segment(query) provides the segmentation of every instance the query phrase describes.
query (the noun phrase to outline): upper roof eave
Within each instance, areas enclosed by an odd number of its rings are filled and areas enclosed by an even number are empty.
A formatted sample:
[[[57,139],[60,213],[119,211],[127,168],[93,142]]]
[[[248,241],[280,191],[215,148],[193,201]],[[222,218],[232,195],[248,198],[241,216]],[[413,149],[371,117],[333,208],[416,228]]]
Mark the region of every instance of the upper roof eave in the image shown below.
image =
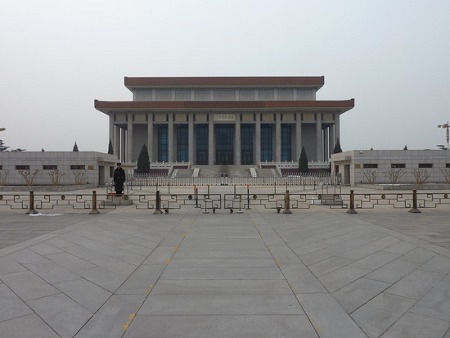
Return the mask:
[[[172,111],[191,110],[196,111],[207,110],[211,111],[232,110],[271,110],[275,109],[290,110],[308,110],[312,111],[325,110],[330,110],[337,111],[340,115],[354,107],[354,99],[349,100],[331,101],[319,101],[315,100],[311,101],[104,101],[94,100],[94,108],[106,114],[112,111],[144,111],[157,110]]]
[[[324,76],[303,76],[299,77],[293,76],[286,76],[282,77],[124,77],[124,85],[131,90],[137,88],[151,88],[158,87],[162,88],[189,87],[194,87],[198,88],[205,87],[291,87],[310,87],[318,89],[324,85]]]

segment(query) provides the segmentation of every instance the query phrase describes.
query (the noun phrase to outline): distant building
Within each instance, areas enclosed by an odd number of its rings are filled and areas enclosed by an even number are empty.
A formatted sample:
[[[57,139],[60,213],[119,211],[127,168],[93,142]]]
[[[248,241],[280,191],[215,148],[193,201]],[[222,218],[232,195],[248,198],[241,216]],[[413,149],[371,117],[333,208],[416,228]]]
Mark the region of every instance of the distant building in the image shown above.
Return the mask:
[[[38,186],[66,186],[93,187],[102,186],[112,181],[113,173],[117,160],[116,156],[97,152],[84,151],[78,152],[47,151],[43,152],[30,152],[0,152],[0,186],[4,185],[11,186],[25,186],[29,185]]]
[[[450,184],[450,150],[356,150],[333,154],[330,159],[332,172],[342,174],[343,184],[353,185],[358,184],[392,184],[392,180],[398,175],[396,184],[415,184],[419,181],[425,179],[424,184],[433,183],[443,183]]]
[[[231,164],[240,165],[257,165],[261,162],[273,162],[298,161],[302,147],[305,147],[309,161],[328,161],[340,132],[340,115],[354,107],[354,100],[332,101],[316,101],[316,93],[324,84],[324,76],[320,77],[172,77],[125,77],[125,85],[133,94],[133,101],[95,101],[95,108],[109,116],[109,134],[112,141],[114,153],[124,162],[136,162],[143,144],[147,146],[151,162],[188,162],[195,165]]]

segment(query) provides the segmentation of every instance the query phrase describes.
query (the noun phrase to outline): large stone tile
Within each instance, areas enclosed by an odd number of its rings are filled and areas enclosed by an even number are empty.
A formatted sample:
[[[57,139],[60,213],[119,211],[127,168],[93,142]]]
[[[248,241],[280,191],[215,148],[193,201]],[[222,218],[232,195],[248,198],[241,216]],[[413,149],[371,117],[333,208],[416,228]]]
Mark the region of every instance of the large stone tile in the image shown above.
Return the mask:
[[[76,338],[119,338],[123,336],[124,332],[124,325],[126,325],[134,318],[144,299],[141,295],[113,295],[94,315],[75,337]]]
[[[143,264],[168,264],[172,258],[177,249],[176,247],[163,247],[159,246],[151,252],[151,254],[144,260]]]
[[[424,249],[420,247],[418,247],[401,256],[400,259],[414,262],[422,264],[426,262],[436,255],[437,254],[429,250]]]
[[[80,305],[72,300],[64,294],[58,294],[27,301],[28,304],[34,311],[41,318],[57,332],[62,337],[73,337],[89,319],[92,315],[92,313],[84,308]]]
[[[25,315],[33,313],[31,309],[13,292],[3,283],[0,283],[0,322],[14,318],[21,317]]]
[[[444,275],[440,273],[438,273],[420,270],[416,270],[411,273],[402,279],[386,290],[386,293],[392,294],[418,300],[427,293],[430,289],[434,287]]]
[[[242,259],[235,258],[237,259],[174,259],[170,261],[170,267],[173,268],[260,268],[275,267],[277,266],[273,258],[261,259]]]
[[[369,337],[378,337],[407,312],[410,307],[414,305],[414,300],[384,293],[382,293],[374,298],[351,314],[351,316]]]
[[[75,272],[84,269],[93,268],[97,266],[87,261],[70,254],[66,252],[61,252],[63,253],[58,253],[46,255],[46,259],[47,258],[60,266],[65,268],[73,272]]]
[[[160,279],[156,284],[152,291],[152,294],[162,294],[175,295],[179,294],[190,295],[202,294],[207,295],[292,295],[292,291],[285,280],[164,280]]]
[[[369,270],[358,268],[353,268],[346,266],[333,271],[323,276],[319,277],[319,280],[323,285],[329,292],[333,292],[348,284],[349,284],[362,277],[371,271]]]
[[[442,338],[450,327],[450,322],[444,321],[437,319],[412,313],[406,313],[403,317],[398,320],[387,332],[380,337],[385,338],[424,338],[422,337],[431,338]]]
[[[123,338],[154,337],[159,338],[179,337],[188,338],[197,338],[201,337],[216,338],[272,338],[276,337],[291,338],[318,338],[317,334],[306,316],[302,315],[242,315],[234,316],[224,315],[202,316],[198,315],[190,316],[144,316],[138,315],[134,320]]]
[[[245,279],[252,279],[256,280],[261,279],[284,279],[278,267],[256,268],[237,268],[233,267],[227,268],[215,268],[211,267],[207,268],[178,268],[180,267],[173,268],[169,265],[162,275],[161,279],[217,279],[222,280],[226,279],[230,280]]]
[[[365,276],[367,278],[373,279],[375,280],[387,282],[392,284],[395,283],[416,269],[420,264],[415,262],[406,261],[404,260],[396,259],[377,269]]]
[[[234,250],[222,250],[200,251],[177,251],[174,258],[192,258],[196,259],[203,258],[214,259],[221,258],[225,258],[229,259],[234,258],[248,258],[252,259],[257,258],[272,258],[272,256],[266,248],[262,250],[242,250],[238,251]]]
[[[25,271],[26,269],[23,265],[19,263],[11,257],[9,256],[3,256],[5,257],[0,257],[0,279],[2,275],[14,273],[22,271]]]
[[[160,277],[167,265],[142,265],[136,269],[136,270],[121,286],[116,292],[116,294],[138,294],[145,295],[150,293],[156,282]]]
[[[28,300],[42,297],[55,294],[60,293],[60,291],[33,273],[29,271],[25,271],[1,276],[1,280],[23,300]]]
[[[268,247],[272,255],[275,260],[279,265],[284,264],[294,264],[299,263],[303,264],[298,256],[293,252],[291,248],[286,245],[273,245]]]
[[[100,267],[95,268],[83,270],[79,272],[81,276],[95,284],[111,292],[115,292],[122,284],[126,279],[126,277],[120,275],[109,271]]]
[[[347,313],[351,313],[358,308],[379,294],[391,285],[390,283],[383,282],[364,278],[360,278],[354,282],[347,285],[338,290],[332,294],[333,296],[338,302],[346,311]]]
[[[46,260],[46,258],[38,254],[31,250],[27,249],[22,249],[24,250],[17,251],[9,255],[12,258],[18,262],[22,264],[38,262],[41,261]]]
[[[75,301],[91,312],[94,313],[100,308],[111,295],[111,292],[108,291],[83,278],[57,283],[54,286]]]
[[[295,293],[309,293],[326,292],[326,290],[319,281],[308,269],[304,264],[283,264],[280,268],[287,281],[294,292]]]
[[[420,266],[421,271],[422,270],[434,272],[442,273],[446,274],[450,272],[450,257],[445,256],[441,255],[436,255],[429,260],[425,263]]]
[[[440,319],[445,320],[450,322],[450,282],[443,282],[441,281],[433,288],[420,299],[411,310],[411,312],[421,314],[426,316]]]
[[[311,271],[316,277],[319,277],[347,265],[353,262],[353,260],[345,258],[339,257],[331,257],[329,258],[309,266],[308,267]]]
[[[27,248],[42,256],[52,254],[63,252],[63,250],[61,249],[44,242],[42,242]]]
[[[153,295],[151,294],[144,303],[139,313],[141,315],[250,315],[254,314],[261,315],[267,314],[276,315],[283,315],[304,314],[295,296],[291,295]]]
[[[330,294],[299,294],[297,296],[307,316],[316,329],[321,338],[346,338],[350,337],[355,338],[366,338],[366,336]]]
[[[9,320],[4,321],[0,321],[0,336],[7,338],[59,338],[61,337],[40,318],[36,314],[31,314],[26,316]]]
[[[49,260],[43,260],[45,261],[40,261],[32,263],[24,264],[24,266],[51,284],[74,279],[78,279],[78,276],[70,271]]]
[[[375,253],[365,257],[362,259],[358,260],[348,266],[351,267],[360,268],[370,270],[374,270],[388,263],[397,258],[401,254],[379,251]]]

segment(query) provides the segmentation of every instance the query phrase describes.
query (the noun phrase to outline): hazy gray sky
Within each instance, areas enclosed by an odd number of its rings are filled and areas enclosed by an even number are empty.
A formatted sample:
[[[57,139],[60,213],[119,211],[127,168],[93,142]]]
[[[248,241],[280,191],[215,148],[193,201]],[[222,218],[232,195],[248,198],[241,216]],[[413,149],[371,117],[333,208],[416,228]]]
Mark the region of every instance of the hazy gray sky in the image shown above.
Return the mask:
[[[132,100],[131,92],[122,85],[126,76],[325,76],[325,85],[318,93],[317,100],[343,100],[355,98],[355,108],[341,116],[341,145],[343,150],[362,149],[401,149],[406,145],[411,149],[436,148],[436,144],[445,144],[445,130],[436,126],[450,120],[450,0],[330,0],[326,1],[280,0],[126,0],[80,0],[76,1],[44,0],[0,0],[0,127],[7,128],[0,135],[6,146],[30,150],[72,150],[75,140],[80,150],[108,151],[108,117],[94,108],[94,99],[115,101]]]

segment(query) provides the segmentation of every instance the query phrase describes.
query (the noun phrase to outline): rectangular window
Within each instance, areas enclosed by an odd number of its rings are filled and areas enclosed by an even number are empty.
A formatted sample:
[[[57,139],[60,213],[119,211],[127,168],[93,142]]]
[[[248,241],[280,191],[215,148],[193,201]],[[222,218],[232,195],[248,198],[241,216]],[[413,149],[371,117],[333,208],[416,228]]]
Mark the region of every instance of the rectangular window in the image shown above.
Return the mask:
[[[3,166],[1,164],[0,166],[0,170],[3,170]]]
[[[28,165],[16,165],[16,170],[29,170],[30,168],[30,166]]]
[[[262,124],[261,127],[261,161],[272,161],[272,125],[268,124]]]
[[[200,124],[196,126],[196,164],[201,165],[207,165],[208,163],[208,140],[209,134],[208,129],[208,125],[204,124]]]
[[[366,163],[364,165],[363,163],[363,168],[368,169],[374,169],[378,168],[378,164]]]
[[[254,137],[253,132],[253,125],[251,124],[242,124],[241,127],[241,164],[246,165],[253,164],[253,141]]]
[[[289,124],[282,124],[281,127],[281,161],[290,161],[292,160],[291,155],[292,154],[291,147],[292,144],[291,139],[291,125]]]
[[[72,170],[85,170],[85,165],[71,165],[70,168]]]
[[[161,162],[167,162],[168,160],[168,125],[158,125],[158,161]]]
[[[43,170],[57,170],[57,165],[43,165]]]
[[[403,163],[392,163],[391,166],[391,168],[405,168],[405,164]]]
[[[450,163],[446,163],[446,168],[450,168]]]
[[[189,160],[188,149],[189,140],[188,129],[188,125],[184,124],[182,125],[177,125],[177,161],[182,162],[186,162]]]
[[[421,168],[433,168],[433,164],[431,163],[419,163],[418,167]]]

